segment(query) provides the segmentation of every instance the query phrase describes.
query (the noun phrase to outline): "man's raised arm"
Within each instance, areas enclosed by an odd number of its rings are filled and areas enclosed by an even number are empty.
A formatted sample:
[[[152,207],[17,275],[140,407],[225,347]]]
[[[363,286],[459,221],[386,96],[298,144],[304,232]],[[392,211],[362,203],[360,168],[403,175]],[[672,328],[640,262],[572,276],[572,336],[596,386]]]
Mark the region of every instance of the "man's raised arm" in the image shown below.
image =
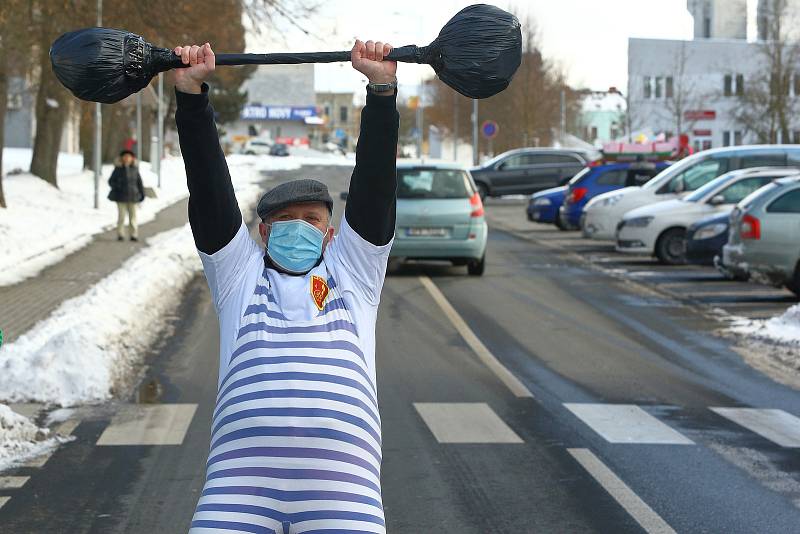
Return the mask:
[[[356,165],[351,178],[345,214],[347,222],[363,239],[377,246],[386,245],[392,238],[395,230],[397,181],[396,176],[396,157],[399,123],[399,115],[396,108],[396,89],[377,93],[368,89],[367,100],[361,116],[361,124],[356,154]],[[396,83],[396,62],[382,59],[392,50],[389,44],[356,41],[351,56],[353,67],[366,75],[372,84]]]
[[[204,46],[178,47],[174,50],[190,68],[175,69],[177,110],[175,117],[186,171],[189,194],[189,219],[197,248],[208,255],[218,251],[231,241],[241,226],[242,218],[235,196],[228,167],[221,147],[214,119],[214,111],[208,99],[208,85],[203,82],[215,67],[214,56],[210,46],[207,42]]]

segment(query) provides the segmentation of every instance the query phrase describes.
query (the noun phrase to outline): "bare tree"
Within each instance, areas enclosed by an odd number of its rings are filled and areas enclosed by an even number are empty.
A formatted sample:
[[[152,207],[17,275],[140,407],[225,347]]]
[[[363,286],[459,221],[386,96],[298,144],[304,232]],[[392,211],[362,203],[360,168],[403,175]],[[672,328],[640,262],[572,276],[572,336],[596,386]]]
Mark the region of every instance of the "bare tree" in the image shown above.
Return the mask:
[[[758,44],[761,69],[757,69],[746,81],[745,88],[741,91],[739,104],[734,111],[735,120],[744,127],[747,132],[752,132],[761,143],[789,142],[790,138],[792,119],[798,110],[798,99],[800,95],[798,80],[798,64],[800,64],[800,44],[789,35],[791,13],[787,0],[764,0],[761,22],[765,27],[762,35],[766,38]]]
[[[693,128],[698,119],[688,112],[692,110],[702,109],[706,97],[698,89],[693,79],[686,74],[689,56],[685,41],[681,41],[679,48],[675,54],[672,70],[671,85],[668,78],[665,79],[665,104],[664,108],[668,114],[668,118],[675,135],[680,135]]]

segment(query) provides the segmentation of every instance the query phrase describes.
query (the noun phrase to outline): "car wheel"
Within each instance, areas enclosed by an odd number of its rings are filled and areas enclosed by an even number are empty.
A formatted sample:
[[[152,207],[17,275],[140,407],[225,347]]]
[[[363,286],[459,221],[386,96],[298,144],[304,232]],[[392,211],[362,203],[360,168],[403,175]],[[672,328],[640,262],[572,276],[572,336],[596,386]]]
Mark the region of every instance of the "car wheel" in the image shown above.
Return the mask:
[[[247,155],[255,155],[255,152],[251,150],[249,150],[244,153]]]
[[[479,195],[482,201],[486,199],[489,195],[489,190],[487,185],[483,183],[479,182],[476,184],[478,191]]]
[[[472,260],[467,264],[468,274],[474,276],[480,276],[484,273],[485,267],[485,254],[478,260]]]
[[[554,223],[557,228],[562,231],[566,231],[570,229],[564,224],[564,223],[561,218],[557,215]]]
[[[796,296],[800,297],[800,261],[795,269],[793,280],[786,283],[786,288],[793,292]]]
[[[685,254],[685,229],[681,228],[672,228],[661,234],[656,243],[655,252],[656,256],[661,263],[669,265],[678,265],[686,263]]]

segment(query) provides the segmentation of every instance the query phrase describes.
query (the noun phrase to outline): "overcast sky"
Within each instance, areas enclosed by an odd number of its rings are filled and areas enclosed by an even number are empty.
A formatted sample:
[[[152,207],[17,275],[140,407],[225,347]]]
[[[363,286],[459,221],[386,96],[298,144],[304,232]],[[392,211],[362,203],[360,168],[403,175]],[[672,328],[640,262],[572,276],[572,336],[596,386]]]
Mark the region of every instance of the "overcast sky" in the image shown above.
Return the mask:
[[[567,71],[570,84],[602,91],[613,85],[624,89],[627,81],[627,41],[629,37],[688,39],[692,38],[692,20],[686,8],[687,0],[526,0],[484,1],[488,3],[515,10],[523,22],[528,15],[535,21],[540,46],[545,56],[558,62]],[[330,0],[325,2],[314,17],[302,24],[315,35],[308,37],[288,25],[272,35],[248,39],[248,51],[257,52],[292,50],[300,51],[349,49],[355,37],[388,41],[395,45],[413,44],[424,45],[434,39],[443,25],[460,9],[475,2],[455,0],[423,0],[383,1]],[[319,91],[345,91],[357,89],[362,79],[346,65],[317,65],[315,88]],[[431,76],[431,68],[400,64],[398,76],[401,84],[418,84],[420,75]]]

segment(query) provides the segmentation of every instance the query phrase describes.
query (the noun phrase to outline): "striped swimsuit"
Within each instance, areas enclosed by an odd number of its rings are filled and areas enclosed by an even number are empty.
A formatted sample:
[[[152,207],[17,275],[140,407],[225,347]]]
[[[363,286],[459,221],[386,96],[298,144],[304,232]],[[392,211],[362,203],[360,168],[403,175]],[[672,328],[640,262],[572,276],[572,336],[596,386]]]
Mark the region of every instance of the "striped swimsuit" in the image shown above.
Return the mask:
[[[274,534],[308,534],[385,533],[380,484],[381,438],[376,386],[360,346],[357,328],[333,277],[326,270],[329,293],[322,310],[310,320],[293,321],[284,316],[264,269],[245,310],[227,369],[220,383],[213,419],[206,481],[191,524],[191,534],[230,532]]]

